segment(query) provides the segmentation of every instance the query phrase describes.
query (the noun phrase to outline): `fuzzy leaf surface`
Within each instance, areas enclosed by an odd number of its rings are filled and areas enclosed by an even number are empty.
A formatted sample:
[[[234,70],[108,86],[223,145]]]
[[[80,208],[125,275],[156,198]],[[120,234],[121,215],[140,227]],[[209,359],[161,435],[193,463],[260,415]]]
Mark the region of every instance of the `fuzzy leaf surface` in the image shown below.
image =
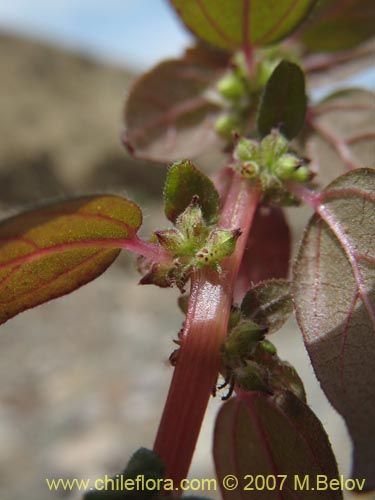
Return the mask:
[[[352,438],[354,447],[352,476],[359,479],[366,478],[366,489],[375,488],[375,388],[374,360],[375,356],[375,171],[368,169],[354,171],[342,176],[328,186],[322,193],[316,212],[308,224],[295,264],[293,292],[297,313],[297,319],[304,336],[304,340],[316,374],[325,393],[331,403],[344,418]]]
[[[361,89],[347,89],[330,95],[313,108],[311,118],[309,118],[310,128],[305,139],[306,153],[312,161],[311,168],[316,174],[315,181],[324,186],[343,173],[350,170],[363,167],[375,168],[375,126],[374,122],[375,106],[375,94],[369,91]]]
[[[279,0],[275,2],[267,2],[260,0],[170,0],[186,27],[201,39],[217,47],[228,50],[242,49],[246,51],[253,46],[263,46],[281,40],[291,33],[305,18],[315,4],[317,0]]]
[[[20,312],[70,292],[96,278],[114,261],[121,249],[126,247],[135,236],[142,222],[142,215],[139,207],[129,200],[115,196],[88,196],[71,200],[58,202],[38,208],[4,220],[0,224],[0,323],[3,323]]]
[[[281,133],[289,139],[294,138],[299,132],[303,125],[307,106],[307,99],[305,89],[305,79],[304,74],[299,66],[283,59],[274,70],[265,87],[261,99],[257,119],[257,127],[260,134],[264,136],[270,133],[273,128],[279,129]]]
[[[133,156],[164,162],[176,160],[187,157],[191,158],[203,152],[220,140],[213,127],[220,110],[219,106],[211,102],[206,95],[206,91],[216,80],[225,65],[223,60],[212,55],[209,51],[197,48],[189,51],[181,60],[171,60],[161,63],[138,79],[131,90],[126,103],[124,114],[125,128],[124,143]]]
[[[260,325],[268,327],[268,333],[273,333],[281,328],[293,311],[293,307],[289,281],[283,280],[278,280],[269,280],[259,283],[250,289],[246,294],[241,305],[241,311],[243,315]]]
[[[284,279],[288,277],[289,264],[291,253],[291,236],[289,227],[283,212],[279,207],[267,206],[261,206],[256,213],[249,237],[248,241],[241,265],[235,288],[235,296],[237,301],[240,302],[250,287],[262,281],[272,279]]]
[[[219,214],[220,202],[218,193],[212,181],[195,167],[190,161],[186,160],[175,163],[168,171],[167,177],[164,190],[165,210],[166,217],[174,223],[177,218],[188,206],[191,202],[194,195],[199,195],[199,204],[206,222],[213,223],[217,221]]]
[[[301,37],[303,42],[311,52],[321,52],[342,50],[352,48],[368,39],[374,35],[375,15],[375,3],[371,0],[324,0],[319,3],[311,18],[302,29]]]
[[[216,419],[214,435],[214,457],[216,472],[219,482],[226,476],[231,474],[239,479],[239,486],[233,491],[222,490],[223,500],[266,499],[294,500],[302,497],[297,495],[294,486],[294,476],[304,477],[309,474],[311,482],[319,474],[326,475],[329,479],[338,478],[337,468],[328,438],[321,424],[307,405],[290,392],[281,392],[272,397],[259,392],[242,393],[223,405]],[[248,482],[249,467],[253,476],[267,476],[288,475],[280,492],[280,481],[276,488],[277,494],[264,487],[261,493],[255,489],[244,494],[244,488]],[[319,492],[319,498],[326,500],[342,499],[342,492],[329,490]],[[303,499],[317,499],[315,491],[303,491]]]

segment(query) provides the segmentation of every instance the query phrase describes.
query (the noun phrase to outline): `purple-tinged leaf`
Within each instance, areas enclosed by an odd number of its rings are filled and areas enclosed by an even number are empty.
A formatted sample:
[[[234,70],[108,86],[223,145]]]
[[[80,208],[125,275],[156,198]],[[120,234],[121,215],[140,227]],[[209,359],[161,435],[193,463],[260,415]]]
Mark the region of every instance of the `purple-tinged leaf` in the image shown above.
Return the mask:
[[[309,110],[308,117],[310,128],[306,137],[306,153],[312,161],[311,166],[312,171],[316,173],[315,181],[324,186],[346,171],[363,167],[375,168],[375,127],[374,123],[375,105],[375,95],[370,91],[359,89],[347,89],[331,95]]]
[[[265,87],[260,102],[257,119],[257,128],[262,137],[270,133],[274,128],[279,129],[281,133],[289,139],[293,138],[298,134],[304,123],[307,106],[307,99],[305,91],[305,79],[304,74],[299,66],[283,59],[274,70]]]
[[[322,0],[317,6],[310,19],[302,28],[300,34],[301,38],[307,49],[313,52],[337,51],[352,48],[368,39],[374,35],[375,15],[375,2],[372,0]]]
[[[124,137],[124,142],[131,154],[137,157],[149,159],[156,161],[174,161],[186,157],[191,158],[209,149],[211,145],[221,142],[213,127],[221,108],[209,101],[206,92],[214,83],[225,66],[224,61],[218,57],[211,56],[209,51],[195,49],[189,51],[183,59],[166,61],[158,65],[139,79],[133,87],[128,97],[125,108],[124,117],[126,130]]]
[[[326,395],[332,404],[345,419],[354,444],[353,461],[353,477],[366,480],[366,489],[375,488],[375,373],[374,369],[375,351],[375,170],[363,169],[351,172],[339,178],[329,185],[315,201],[316,214],[309,222],[295,262],[293,292],[297,313],[297,319],[304,336],[304,340],[316,374]]]
[[[329,86],[339,88],[342,81],[347,79],[361,71],[365,71],[373,66],[373,62],[375,47],[375,39],[354,48],[340,52],[316,53],[306,53],[302,59],[301,64],[308,75],[309,88]]]
[[[231,475],[238,479],[239,485],[231,491],[222,486],[223,500],[266,499],[275,500],[315,499],[318,476],[325,476],[328,481],[338,479],[337,465],[328,438],[320,422],[306,404],[290,392],[280,392],[271,397],[259,392],[241,393],[223,405],[217,417],[214,435],[214,458],[217,477],[221,485]],[[319,492],[319,500],[335,500],[342,499],[342,492],[328,489]],[[303,482],[307,476],[310,489],[300,490],[296,481],[296,476]],[[268,483],[262,484],[251,480],[251,475],[254,479],[258,476]]]
[[[66,201],[61,201],[3,220],[0,224],[0,323],[3,323],[20,312],[70,292],[96,278],[114,261],[122,248],[136,247],[138,240],[136,234],[142,222],[142,213],[138,206],[128,200],[115,196],[88,196]]]
[[[256,213],[238,276],[235,291],[235,299],[240,302],[250,286],[269,279],[284,279],[288,277],[289,263],[291,252],[291,237],[289,227],[283,212],[280,208],[271,206],[261,206]]]
[[[220,48],[228,50],[243,49],[247,52],[252,46],[263,46],[277,41],[284,38],[297,28],[317,2],[314,0],[279,0],[275,2],[267,2],[260,0],[170,0],[186,27],[202,40]]]

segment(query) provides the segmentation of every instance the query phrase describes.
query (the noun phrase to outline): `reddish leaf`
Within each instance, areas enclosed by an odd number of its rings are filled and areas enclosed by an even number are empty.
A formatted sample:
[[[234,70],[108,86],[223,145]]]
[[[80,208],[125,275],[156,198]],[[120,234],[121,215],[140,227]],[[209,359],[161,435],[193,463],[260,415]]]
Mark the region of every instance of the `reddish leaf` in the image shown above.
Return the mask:
[[[174,161],[186,157],[191,158],[204,151],[220,139],[212,127],[221,109],[210,101],[206,94],[207,89],[215,82],[222,67],[222,58],[211,56],[209,51],[194,49],[187,53],[183,59],[166,61],[160,64],[140,78],[131,90],[126,105],[124,115],[126,130],[123,142],[134,156],[159,161]]]
[[[306,143],[307,154],[312,160],[311,168],[317,175],[315,180],[324,186],[346,171],[362,167],[375,167],[375,134],[374,117],[375,109],[374,105],[375,95],[369,91],[358,89],[348,89],[332,94],[310,110],[308,120],[311,126],[310,131],[307,136]]]
[[[356,75],[360,72],[373,67],[373,62],[375,47],[375,39],[354,48],[339,52],[311,53],[307,52],[303,57],[301,63],[307,75],[310,88],[327,86],[340,88],[342,81]]]
[[[315,13],[302,29],[302,40],[310,51],[331,51],[347,49],[355,46],[373,36],[374,32],[375,18],[375,4],[373,0],[324,0],[319,3]]]
[[[374,361],[375,357],[375,170],[365,169],[351,172],[339,178],[327,187],[316,199],[316,214],[308,224],[294,268],[294,297],[297,310],[297,317],[316,374],[330,402],[345,419],[354,444],[353,467],[353,477],[366,479],[366,489],[375,488],[375,407],[374,403],[375,391]]]
[[[280,208],[276,207],[261,206],[257,211],[250,234],[247,247],[241,265],[237,281],[235,294],[236,300],[241,301],[246,291],[250,288],[251,284],[256,284],[262,281],[274,278],[286,278],[288,274],[291,248],[291,237],[289,227],[283,212]]]
[[[121,248],[131,247],[136,241],[136,233],[142,222],[142,215],[139,207],[130,201],[116,196],[88,196],[73,200],[57,202],[4,220],[0,225],[0,323],[3,323],[20,312],[70,292],[99,276],[116,258]]]
[[[316,3],[316,0],[279,0],[275,2],[265,2],[263,0],[202,0],[170,0],[187,28],[204,41],[223,49],[232,50],[241,48],[247,50],[253,46],[263,46],[282,39],[289,34],[300,24]]]
[[[222,487],[223,500],[266,499],[272,500],[276,498],[281,500],[312,499],[317,498],[316,488],[319,475],[331,480],[338,478],[338,471],[328,438],[321,424],[306,404],[290,392],[281,392],[272,397],[259,392],[242,393],[222,406],[216,421],[214,437],[214,456],[216,471],[220,485],[230,474],[239,480],[236,490],[230,491]],[[342,492],[329,489],[319,492],[319,499],[326,500],[342,499]],[[309,477],[310,491],[297,487],[304,481],[305,477]],[[300,479],[300,483],[296,482],[296,476]],[[257,475],[261,481],[255,480]]]

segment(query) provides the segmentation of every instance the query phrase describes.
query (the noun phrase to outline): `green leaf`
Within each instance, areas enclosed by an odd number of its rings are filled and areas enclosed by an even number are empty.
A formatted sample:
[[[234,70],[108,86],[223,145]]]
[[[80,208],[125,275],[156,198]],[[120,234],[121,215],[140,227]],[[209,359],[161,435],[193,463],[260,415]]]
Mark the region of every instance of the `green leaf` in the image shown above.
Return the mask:
[[[246,294],[241,305],[241,312],[248,318],[260,325],[268,327],[268,333],[273,333],[281,328],[293,311],[293,307],[289,282],[282,280],[268,280],[260,283],[250,289]]]
[[[353,464],[353,477],[366,480],[366,489],[375,488],[375,407],[374,403],[375,385],[374,367],[375,347],[375,170],[364,169],[354,171],[340,177],[327,187],[316,201],[316,214],[309,222],[295,262],[293,292],[299,325],[316,374],[327,397],[339,413],[344,417],[354,444]]]
[[[171,3],[188,29],[201,39],[217,47],[228,50],[243,49],[247,51],[250,47],[263,46],[281,40],[291,33],[304,19],[316,3],[316,0],[279,0],[275,2],[267,2],[259,0],[171,0]]]
[[[321,52],[342,50],[352,48],[368,39],[374,35],[375,15],[375,4],[373,0],[349,0],[344,2],[341,0],[324,0],[319,3],[309,21],[302,27],[301,34],[302,41],[311,52]]]
[[[131,500],[144,500],[146,499],[159,500],[159,492],[146,488],[142,489],[142,483],[139,483],[141,488],[137,491],[134,484],[134,491],[130,490],[125,490],[125,480],[136,480],[138,476],[142,477],[145,484],[147,480],[150,480],[150,484],[155,484],[164,477],[165,467],[158,455],[151,451],[145,448],[141,448],[134,453],[126,468],[122,473],[113,477],[115,487],[118,485],[117,491],[105,490],[99,490],[88,493],[84,495],[84,499],[91,500],[99,500],[103,499],[107,500],[118,500],[122,499]],[[111,487],[111,482],[108,486]],[[124,485],[124,489],[121,489]]]
[[[192,158],[210,148],[214,144],[220,143],[220,139],[214,130],[214,124],[221,110],[219,106],[210,102],[206,94],[207,90],[218,79],[218,71],[225,67],[226,61],[216,58],[207,50],[195,49],[188,52],[182,59],[166,61],[157,66],[137,80],[130,92],[125,106],[124,117],[126,131],[124,137],[124,142],[131,154],[137,157],[164,162],[174,161],[186,157]]]
[[[214,223],[218,220],[220,205],[219,196],[212,181],[201,172],[189,161],[187,160],[175,163],[168,171],[164,192],[165,206],[165,213],[168,219],[175,223],[177,218],[190,204],[194,196],[198,196],[204,219],[210,224]]]
[[[99,276],[116,258],[121,248],[126,248],[134,238],[142,222],[142,215],[139,207],[130,201],[116,196],[88,196],[80,198],[53,203],[4,220],[0,224],[0,324],[19,313],[54,298],[67,294]]]
[[[289,139],[294,138],[299,132],[303,125],[305,117],[307,105],[307,99],[305,91],[305,79],[304,74],[299,66],[289,61],[282,60],[272,74],[266,85],[261,98],[257,119],[257,127],[260,134],[264,136],[270,133],[273,128],[279,129],[281,133]]]
[[[311,169],[316,174],[315,181],[324,186],[346,171],[363,167],[375,168],[375,126],[374,121],[375,105],[375,94],[369,91],[361,89],[347,89],[332,94],[311,109],[309,122],[310,126],[305,137],[305,146],[307,154],[311,160]]]
[[[223,405],[217,417],[214,435],[214,458],[217,477],[222,489],[223,500],[235,500],[267,498],[269,499],[280,498],[290,499],[295,498],[317,498],[315,491],[296,491],[295,479],[296,475],[302,480],[308,475],[311,489],[316,487],[316,475],[324,475],[329,480],[338,478],[338,471],[328,438],[320,422],[308,407],[299,398],[288,392],[282,392],[272,397],[259,393],[243,393]],[[324,491],[319,491],[318,499],[327,500],[342,499],[342,492],[328,489]],[[223,479],[229,475],[235,476],[239,482],[238,487],[233,491],[227,491],[223,486]],[[256,485],[261,492],[250,481],[249,474],[254,477],[260,476],[266,479],[269,475],[271,483]],[[286,475],[283,483],[278,475]],[[277,479],[274,486],[272,478]],[[248,488],[244,497],[246,484]]]

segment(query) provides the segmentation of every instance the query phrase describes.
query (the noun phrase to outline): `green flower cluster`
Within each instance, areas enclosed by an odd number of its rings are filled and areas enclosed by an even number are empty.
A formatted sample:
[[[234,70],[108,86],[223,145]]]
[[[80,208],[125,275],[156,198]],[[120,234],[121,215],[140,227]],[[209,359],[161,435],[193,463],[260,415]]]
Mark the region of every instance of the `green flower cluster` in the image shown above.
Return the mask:
[[[250,109],[258,102],[259,96],[264,86],[267,82],[278,63],[285,57],[291,60],[292,56],[289,52],[274,47],[274,48],[257,51],[253,71],[249,75],[249,69],[243,52],[239,52],[235,54],[231,62],[230,68],[216,83],[216,93],[223,108],[223,112],[215,122],[215,131],[225,139],[231,139],[235,132],[240,133],[245,131]]]
[[[260,141],[241,137],[238,141],[234,151],[235,169],[239,171],[244,177],[255,183],[260,183],[265,198],[288,205],[294,204],[296,200],[285,190],[285,181],[293,181],[303,183],[308,182],[312,177],[311,173],[307,165],[306,159],[298,157],[296,154],[290,151],[289,142],[276,129]]]
[[[215,226],[207,225],[204,219],[200,205],[198,196],[194,196],[190,204],[176,220],[174,228],[155,232],[155,240],[166,250],[171,254],[171,262],[164,264],[153,264],[146,275],[141,281],[142,284],[155,284],[162,287],[169,287],[175,285],[183,289],[192,271],[209,265],[220,272],[220,262],[233,253],[237,240],[241,233],[239,229],[231,230],[221,229]]]
[[[222,347],[223,370],[226,376],[226,382],[222,387],[229,383],[229,393],[222,399],[228,399],[235,385],[245,391],[259,391],[271,394],[278,390],[289,390],[305,401],[305,395],[303,385],[295,369],[288,363],[278,358],[276,348],[269,340],[265,338],[268,328],[258,324],[240,314],[238,309],[233,309],[229,325],[230,329],[227,339]]]
[[[243,59],[243,54],[238,54],[234,59],[231,69],[216,83],[216,90],[220,99],[221,99],[224,111],[215,122],[215,131],[225,139],[230,139],[233,133],[242,131],[247,117],[249,108],[254,101],[254,92],[247,71],[245,62]]]

